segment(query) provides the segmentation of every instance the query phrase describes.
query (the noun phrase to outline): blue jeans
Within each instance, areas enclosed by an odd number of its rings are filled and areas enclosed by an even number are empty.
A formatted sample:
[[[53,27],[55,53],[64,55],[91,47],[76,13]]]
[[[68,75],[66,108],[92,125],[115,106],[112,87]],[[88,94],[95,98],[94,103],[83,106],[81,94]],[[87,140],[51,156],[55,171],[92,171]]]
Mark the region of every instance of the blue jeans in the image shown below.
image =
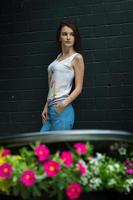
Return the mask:
[[[66,106],[63,112],[58,112],[56,109],[56,105],[54,105],[48,106],[48,120],[44,122],[44,123],[40,131],[41,132],[49,131],[62,130],[71,130],[73,128],[74,120],[74,110],[71,104],[67,105],[69,106]]]

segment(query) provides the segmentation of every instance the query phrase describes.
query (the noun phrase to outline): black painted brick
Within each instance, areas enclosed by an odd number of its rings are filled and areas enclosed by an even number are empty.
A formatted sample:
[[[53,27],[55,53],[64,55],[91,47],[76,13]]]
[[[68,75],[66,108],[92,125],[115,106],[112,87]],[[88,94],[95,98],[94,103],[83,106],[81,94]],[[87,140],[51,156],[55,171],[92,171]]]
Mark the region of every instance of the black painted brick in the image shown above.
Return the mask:
[[[74,22],[78,25],[81,34],[83,54],[85,62],[85,75],[83,91],[79,98],[75,100],[74,105],[76,114],[75,129],[96,129],[100,128],[105,129],[119,129],[133,131],[133,66],[133,1],[127,0],[87,0],[79,1],[75,0],[69,1],[62,0],[62,1],[51,0],[47,1],[42,0],[22,1],[13,0],[1,1],[0,13],[1,11],[0,26],[0,116],[0,134],[11,134],[24,132],[39,131],[41,126],[41,122],[40,115],[47,97],[47,65],[57,56],[57,52],[55,39],[56,29],[60,21],[68,19]]]

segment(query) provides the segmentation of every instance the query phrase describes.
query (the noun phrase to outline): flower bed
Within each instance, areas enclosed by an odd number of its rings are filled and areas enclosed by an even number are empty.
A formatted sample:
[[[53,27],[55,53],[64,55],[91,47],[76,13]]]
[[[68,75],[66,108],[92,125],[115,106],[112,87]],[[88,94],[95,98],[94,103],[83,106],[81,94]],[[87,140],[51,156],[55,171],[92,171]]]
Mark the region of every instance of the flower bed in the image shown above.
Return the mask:
[[[79,142],[72,144],[67,144],[68,148],[64,148],[62,151],[58,150],[54,153],[51,153],[51,149],[47,145],[36,142],[35,144],[31,144],[25,147],[21,147],[18,149],[19,153],[12,153],[12,149],[5,149],[2,147],[0,147],[0,191],[10,195],[20,196],[24,199],[41,196],[42,193],[46,193],[52,196],[57,196],[58,199],[63,199],[65,193],[66,198],[71,200],[80,199],[81,194],[92,191],[115,190],[121,192],[130,193],[133,188],[133,153],[132,149],[127,146],[129,145],[116,143],[110,146],[110,150],[111,154],[107,155],[107,154],[94,151],[94,146],[88,142],[84,143],[83,142]]]

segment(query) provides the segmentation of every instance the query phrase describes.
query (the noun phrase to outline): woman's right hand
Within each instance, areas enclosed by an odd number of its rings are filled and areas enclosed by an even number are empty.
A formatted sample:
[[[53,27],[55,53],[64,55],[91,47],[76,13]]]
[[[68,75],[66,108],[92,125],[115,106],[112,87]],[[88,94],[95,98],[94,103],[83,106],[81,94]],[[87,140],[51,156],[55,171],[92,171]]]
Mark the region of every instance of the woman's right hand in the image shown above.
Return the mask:
[[[45,106],[43,111],[41,115],[42,119],[42,123],[45,123],[43,122],[47,121],[48,117],[48,110],[47,106]]]

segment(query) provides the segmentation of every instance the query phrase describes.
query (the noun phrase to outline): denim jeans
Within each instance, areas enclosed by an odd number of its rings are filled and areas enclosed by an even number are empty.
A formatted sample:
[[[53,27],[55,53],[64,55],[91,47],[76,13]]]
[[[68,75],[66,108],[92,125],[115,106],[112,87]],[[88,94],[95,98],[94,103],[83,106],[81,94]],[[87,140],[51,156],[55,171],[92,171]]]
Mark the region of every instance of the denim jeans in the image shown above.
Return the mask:
[[[56,105],[52,105],[48,107],[48,120],[44,122],[44,123],[40,131],[41,132],[49,131],[60,130],[71,130],[73,128],[74,120],[74,110],[71,104],[67,105],[69,106],[66,106],[63,112],[58,112],[56,109]]]

